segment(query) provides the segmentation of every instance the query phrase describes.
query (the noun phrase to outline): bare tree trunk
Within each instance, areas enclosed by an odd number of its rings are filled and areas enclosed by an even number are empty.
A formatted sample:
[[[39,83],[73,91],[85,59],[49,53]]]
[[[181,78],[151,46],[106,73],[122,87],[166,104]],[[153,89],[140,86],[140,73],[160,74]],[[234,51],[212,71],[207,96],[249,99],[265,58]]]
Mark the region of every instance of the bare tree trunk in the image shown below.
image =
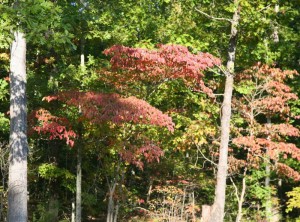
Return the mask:
[[[240,222],[242,219],[243,214],[242,211],[242,206],[243,204],[246,191],[246,178],[247,168],[245,168],[244,171],[242,182],[242,190],[240,196],[238,200],[238,211],[236,219],[236,222]]]
[[[81,204],[81,194],[82,174],[82,153],[81,155],[82,149],[81,144],[77,144],[77,167],[76,184],[76,217],[76,222],[81,222],[81,209],[82,211]]]
[[[267,222],[271,222],[272,216],[272,207],[270,185],[270,174],[271,170],[270,163],[269,151],[267,147],[266,150],[265,167],[266,178],[265,179],[265,187],[268,191],[267,192],[267,197],[265,205],[266,209],[266,220]],[[271,118],[267,117],[267,123],[270,128],[271,125]],[[270,136],[269,135],[268,140],[270,140]]]
[[[76,218],[76,222],[81,222],[82,212],[82,202],[81,198],[82,194],[81,187],[82,189],[82,147],[83,143],[81,142],[82,136],[82,125],[80,122],[79,129],[79,135],[77,149],[77,166],[76,185],[76,215],[75,220]],[[81,44],[80,68],[83,69],[85,68],[85,61],[84,50],[85,46],[84,43],[84,38],[82,37],[80,42]],[[79,112],[81,115],[81,108],[79,105]]]
[[[83,147],[82,138],[82,133],[83,127],[82,123],[79,123],[78,129],[78,133],[77,152],[77,166],[76,185],[76,212],[75,221],[77,222],[81,222],[82,215],[82,197],[81,199],[82,193],[82,145]],[[80,106],[79,108],[79,113],[81,113]]]
[[[227,69],[226,78],[225,89],[222,107],[221,128],[221,139],[220,146],[218,167],[217,178],[217,182],[215,192],[215,199],[212,208],[209,220],[211,222],[219,222],[223,221],[224,216],[225,202],[226,180],[227,176],[228,160],[228,149],[230,129],[231,111],[231,104],[233,87],[234,77],[234,72],[235,58],[237,42],[238,32],[237,27],[239,23],[240,13],[239,0],[234,0],[235,8],[236,8],[231,22],[231,33],[229,42],[228,55]]]
[[[114,214],[115,206],[113,198],[117,183],[115,180],[114,183],[112,186],[109,186],[109,200],[108,205],[107,218],[107,222],[113,222],[114,220]]]
[[[26,98],[26,40],[23,33],[17,30],[14,34],[14,40],[12,44],[11,51],[10,74],[10,144],[9,167],[8,197],[8,222],[27,222],[28,215],[27,212],[27,156],[28,152],[27,133],[27,121]]]

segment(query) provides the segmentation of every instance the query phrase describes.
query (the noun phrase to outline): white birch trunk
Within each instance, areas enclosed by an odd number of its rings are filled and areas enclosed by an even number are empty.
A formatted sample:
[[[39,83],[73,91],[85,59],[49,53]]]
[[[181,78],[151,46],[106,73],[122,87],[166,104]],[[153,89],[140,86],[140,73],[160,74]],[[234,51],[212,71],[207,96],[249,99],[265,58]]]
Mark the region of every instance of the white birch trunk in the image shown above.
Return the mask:
[[[23,33],[17,30],[14,34],[14,40],[12,44],[11,50],[10,73],[10,144],[9,167],[8,197],[8,222],[27,222],[28,215],[27,214],[27,156],[28,152],[27,133],[27,121],[26,98],[26,40]]]

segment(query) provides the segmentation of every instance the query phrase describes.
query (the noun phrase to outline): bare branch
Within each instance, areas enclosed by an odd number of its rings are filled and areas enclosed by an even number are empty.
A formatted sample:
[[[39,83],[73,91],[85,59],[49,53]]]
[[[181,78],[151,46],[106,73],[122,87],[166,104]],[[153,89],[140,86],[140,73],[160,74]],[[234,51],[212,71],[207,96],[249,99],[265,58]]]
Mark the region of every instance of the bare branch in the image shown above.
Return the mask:
[[[195,9],[196,11],[205,16],[213,20],[222,21],[226,21],[231,23],[232,21],[232,19],[224,18],[218,18],[208,14],[196,8]]]
[[[217,164],[211,160],[206,157],[201,150],[198,144],[195,143],[196,147],[197,147],[197,151],[201,154],[203,158],[212,164],[212,165],[217,166]]]

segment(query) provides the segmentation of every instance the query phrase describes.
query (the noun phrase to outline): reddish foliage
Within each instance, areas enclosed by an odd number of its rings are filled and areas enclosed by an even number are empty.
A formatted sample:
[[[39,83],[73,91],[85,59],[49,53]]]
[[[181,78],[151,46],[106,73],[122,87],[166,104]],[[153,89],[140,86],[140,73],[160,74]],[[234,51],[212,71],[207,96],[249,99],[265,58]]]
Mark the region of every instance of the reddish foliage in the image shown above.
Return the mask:
[[[285,139],[281,137],[283,136],[298,137],[300,137],[300,133],[299,129],[287,123],[284,123],[280,124],[273,124],[269,126],[267,125],[269,124],[265,124],[264,128],[261,130],[263,134],[267,135],[271,135],[272,138],[276,138],[276,140],[280,140]]]
[[[93,92],[76,92],[62,92],[55,96],[50,96],[43,98],[49,102],[53,100],[59,100],[71,106],[79,107],[82,115],[80,119],[86,120],[95,124],[101,124],[109,121],[117,124],[121,124],[127,122],[131,122],[137,124],[148,124],[166,127],[172,132],[174,131],[174,124],[169,116],[163,113],[143,100],[138,99],[135,97],[123,98],[117,94],[108,94]],[[144,140],[144,144],[140,147],[135,146],[128,144],[124,149],[119,152],[123,160],[127,162],[135,165],[141,169],[143,169],[143,158],[148,162],[159,161],[159,158],[163,155],[163,151],[157,146],[150,141]],[[43,125],[45,131],[47,131],[47,127]]]
[[[298,99],[297,95],[291,92],[291,88],[284,83],[287,78],[291,78],[295,75],[298,75],[297,71],[293,70],[286,70],[284,71],[278,68],[274,68],[267,65],[256,64],[257,65],[241,73],[237,77],[237,82],[249,81],[249,80],[253,81],[256,85],[255,93],[250,94],[256,98],[252,97],[252,101],[248,105],[253,108],[260,112],[270,116],[274,114],[278,113],[282,115],[289,114],[290,108],[287,103],[289,101]]]
[[[270,80],[278,82],[282,82],[286,80],[287,78],[291,78],[295,75],[299,75],[298,74],[296,70],[282,70],[278,68],[271,67],[271,66],[259,63],[256,64],[256,65],[245,71],[241,73],[237,76],[237,81],[247,80],[256,79],[260,81]]]
[[[277,160],[279,156],[279,154],[289,154],[294,158],[298,160],[300,160],[300,149],[295,146],[295,145],[291,143],[279,142],[274,142],[264,138],[249,137],[245,136],[243,137],[234,138],[233,143],[239,147],[249,148],[249,152],[254,155],[258,155],[263,156],[264,150],[267,149],[271,159]]]
[[[138,48],[132,48],[116,45],[104,51],[104,55],[111,55],[112,57],[110,61],[111,65],[112,73],[108,71],[101,74],[108,76],[114,76],[115,86],[119,84],[123,85],[128,82],[141,81],[161,82],[167,79],[174,79],[181,78],[190,86],[197,90],[201,90],[209,95],[212,95],[212,90],[204,85],[203,78],[204,76],[203,71],[210,67],[221,64],[221,60],[208,53],[202,53],[194,54],[190,53],[186,47],[177,45],[160,45],[157,50],[153,50]]]
[[[92,92],[63,92],[56,96],[46,97],[45,100],[50,101],[56,99],[60,100],[64,102],[69,105],[80,107],[84,117],[94,123],[99,124],[104,123],[102,122],[110,121],[117,124],[121,124],[127,122],[156,125],[158,126],[167,127],[169,131],[174,132],[174,124],[171,118],[167,115],[162,113],[161,111],[150,105],[145,101],[132,96],[128,98],[123,98],[117,94],[108,94]]]
[[[295,159],[300,160],[300,150],[293,144],[286,142],[286,137],[300,137],[300,130],[288,123],[290,115],[290,108],[288,102],[289,101],[298,99],[297,95],[291,92],[291,88],[284,83],[287,78],[299,74],[295,71],[283,71],[277,68],[273,68],[266,65],[257,64],[256,66],[239,74],[237,79],[238,83],[252,83],[253,90],[248,93],[243,94],[241,98],[234,100],[234,105],[240,110],[242,115],[245,119],[249,127],[243,131],[242,135],[237,138],[233,139],[233,143],[238,147],[242,147],[248,150],[247,161],[253,166],[258,167],[260,163],[266,155],[277,164],[279,172],[294,179],[298,179],[297,173],[283,163],[278,163],[281,157],[287,158],[287,155]],[[263,117],[271,119],[274,116],[279,116],[286,122],[278,124],[278,119],[277,123],[261,124],[256,120],[257,116]]]
[[[131,146],[130,149],[125,149],[120,152],[122,159],[129,163],[136,165],[138,168],[143,169],[144,165],[142,158],[143,156],[147,162],[150,163],[155,161],[159,162],[159,158],[163,155],[163,151],[157,146],[149,141],[146,141],[144,145],[138,148],[134,146]]]
[[[34,130],[40,134],[50,134],[49,138],[50,140],[57,139],[61,139],[59,140],[65,139],[67,144],[71,146],[72,148],[74,145],[74,140],[76,136],[75,132],[73,130],[69,130],[65,127],[69,125],[67,119],[54,116],[48,111],[43,109],[41,109],[34,112],[34,115],[38,122],[38,126],[33,127],[33,131]]]
[[[294,170],[288,166],[284,164],[280,163],[278,163],[277,166],[278,173],[282,174],[294,179],[295,181],[299,181],[300,180],[300,176],[299,172],[298,172]]]

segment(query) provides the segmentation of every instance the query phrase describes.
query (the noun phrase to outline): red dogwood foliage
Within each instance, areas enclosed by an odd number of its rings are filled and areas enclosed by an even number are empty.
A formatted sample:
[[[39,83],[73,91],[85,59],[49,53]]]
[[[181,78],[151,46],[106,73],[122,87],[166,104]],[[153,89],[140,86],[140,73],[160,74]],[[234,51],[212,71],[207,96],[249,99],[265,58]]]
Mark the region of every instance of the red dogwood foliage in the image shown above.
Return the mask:
[[[69,105],[80,107],[83,117],[92,122],[93,123],[100,124],[104,122],[110,121],[117,124],[121,124],[127,122],[131,122],[137,124],[149,124],[163,127],[167,127],[169,131],[174,132],[174,123],[172,122],[172,118],[162,112],[149,104],[145,101],[132,96],[127,98],[123,98],[117,94],[109,94],[93,92],[76,92],[62,92],[55,96],[49,96],[45,98],[48,102],[52,100],[57,99]]]
[[[71,146],[72,148],[74,145],[74,141],[76,137],[76,133],[71,129],[67,129],[71,127],[66,127],[70,124],[66,118],[62,118],[54,116],[48,111],[44,109],[40,109],[32,113],[37,120],[37,125],[33,127],[33,130],[39,133],[40,134],[49,134],[49,138],[50,140],[57,139],[61,139],[59,140],[65,139],[67,144]]]
[[[142,158],[143,157],[149,163],[155,161],[159,162],[159,158],[164,154],[160,147],[154,144],[150,141],[145,141],[143,145],[139,147],[135,146],[130,146],[129,150],[124,148],[124,149],[120,151],[120,155],[122,159],[129,163],[133,164],[138,167],[138,168],[143,169],[144,165]]]
[[[293,144],[286,142],[286,137],[300,137],[300,130],[288,123],[290,116],[290,110],[289,101],[298,99],[297,95],[291,92],[291,88],[284,83],[287,78],[297,74],[297,71],[285,71],[265,65],[259,64],[240,74],[237,79],[240,86],[249,87],[246,91],[240,90],[242,96],[238,99],[234,100],[234,105],[239,111],[248,126],[246,130],[244,129],[240,132],[240,136],[234,139],[233,142],[236,146],[245,148],[248,151],[247,162],[253,166],[258,167],[260,162],[267,153],[269,158],[274,161],[278,172],[296,180],[300,180],[300,174],[288,166],[278,161],[287,158],[287,155],[295,159],[300,160],[300,149]],[[266,121],[274,118],[276,121],[263,124],[259,122],[264,115]]]
[[[174,124],[169,116],[152,106],[145,101],[132,96],[133,97],[124,98],[117,94],[109,94],[94,92],[81,92],[71,91],[69,92],[61,92],[54,96],[48,96],[43,99],[47,101],[58,100],[70,106],[78,107],[81,112],[81,116],[78,121],[86,120],[93,124],[101,124],[105,122],[112,122],[118,125],[130,122],[136,124],[147,124],[165,127],[172,132],[174,131]],[[71,130],[67,130],[66,126],[68,123],[66,119],[53,116],[46,110],[41,109],[35,113],[35,117],[37,118],[39,125],[32,128],[39,133],[50,134],[50,139],[67,139],[67,144],[73,146],[76,134]],[[159,157],[163,156],[163,151],[156,145],[145,137],[141,146],[132,145],[130,144],[121,149],[119,153],[123,160],[127,162],[135,165],[141,169],[143,169],[143,158],[148,162],[159,161]]]
[[[114,76],[113,83],[117,86],[124,85],[124,83],[138,81],[161,82],[167,79],[175,79],[180,78],[184,80],[186,84],[192,87],[196,90],[200,90],[212,96],[212,90],[206,86],[203,81],[204,76],[203,71],[216,65],[220,65],[222,61],[208,53],[202,53],[194,54],[190,52],[186,47],[177,45],[159,45],[158,49],[152,50],[140,48],[132,48],[119,45],[115,45],[110,48],[105,50],[103,54],[112,56],[111,60],[110,60],[112,72],[108,71],[101,74],[109,77]]]

